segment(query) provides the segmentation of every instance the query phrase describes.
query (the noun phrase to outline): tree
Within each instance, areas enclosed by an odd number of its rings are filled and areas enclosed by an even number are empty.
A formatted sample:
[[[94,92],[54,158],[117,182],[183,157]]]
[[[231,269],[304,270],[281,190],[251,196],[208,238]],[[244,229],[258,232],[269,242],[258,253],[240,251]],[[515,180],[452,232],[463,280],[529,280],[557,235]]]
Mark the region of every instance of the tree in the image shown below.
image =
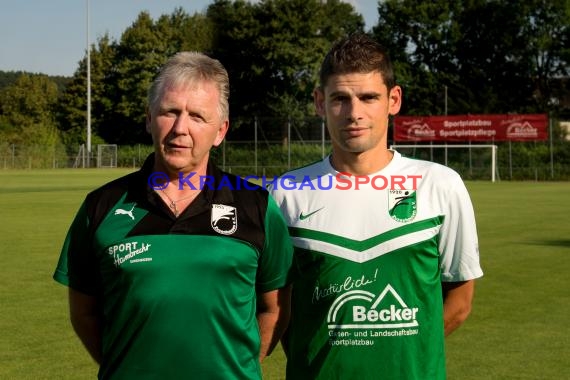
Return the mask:
[[[17,131],[22,128],[37,125],[54,126],[53,113],[53,108],[57,101],[58,93],[57,84],[49,79],[46,75],[37,75],[21,74],[13,84],[3,89],[0,93],[0,116],[2,117],[4,125],[9,125]]]
[[[525,21],[522,32],[526,43],[522,45],[526,48],[523,55],[530,60],[529,64],[532,81],[532,96],[536,103],[538,109],[549,110],[558,115],[562,108],[561,100],[570,90],[567,86],[567,79],[570,74],[570,2],[566,0],[531,0],[522,8]]]
[[[252,61],[255,57],[256,53],[254,42],[259,33],[260,26],[255,17],[254,5],[245,1],[215,0],[207,9],[206,16],[213,26],[213,34],[212,53],[213,57],[221,61],[227,69],[230,80],[230,111],[233,119],[239,118],[250,112],[253,107],[253,100],[258,95],[254,94],[261,90],[256,87],[259,74],[257,65],[252,65]],[[248,91],[242,90],[249,87]]]
[[[155,23],[147,12],[141,12],[135,22],[124,32],[118,45],[113,68],[112,93],[107,94],[114,104],[110,117],[104,121],[100,128],[101,135],[105,140],[123,144],[144,143],[150,143],[150,136],[146,133],[145,126],[147,95],[148,89],[160,68],[170,56],[182,50],[207,50],[211,45],[211,30],[210,25],[204,17],[197,14],[191,17],[181,8],[177,8],[171,15],[163,15]]]
[[[113,85],[113,66],[115,59],[117,46],[107,34],[98,39],[97,44],[90,47],[91,75],[91,109],[92,141],[97,140],[102,123],[112,114],[113,102],[109,95],[112,91]],[[75,151],[77,146],[86,143],[87,105],[87,56],[79,62],[79,66],[59,100],[56,109],[56,118],[58,122],[58,128],[63,132],[63,140],[69,148]]]
[[[312,110],[308,105],[312,105],[312,93],[317,83],[320,64],[332,42],[344,35],[357,30],[362,31],[364,24],[361,16],[356,14],[352,5],[338,1],[329,1],[325,3],[318,1],[294,0],[266,0],[259,4],[257,17],[261,25],[260,34],[255,42],[258,52],[257,57],[261,59],[258,63],[260,74],[260,82],[269,85],[266,93],[269,97],[269,102],[265,101],[268,107],[265,111],[278,116],[287,115],[302,117]]]
[[[459,74],[462,82],[460,85],[465,95],[462,106],[465,113],[500,113],[519,112],[529,109],[531,99],[529,96],[530,86],[528,65],[524,58],[525,41],[522,31],[525,21],[525,15],[521,10],[520,3],[477,0],[469,2],[458,19],[460,26],[462,38],[457,47],[457,61]]]
[[[171,56],[179,51],[193,51],[208,52],[212,50],[213,34],[212,25],[204,14],[199,13],[189,16],[182,8],[178,8],[170,15],[161,15],[156,24],[156,32],[159,37],[167,42],[166,49],[167,56]]]
[[[448,88],[449,113],[479,113],[546,112],[555,110],[567,88],[563,79],[568,76],[569,54],[569,2],[564,0],[532,0],[516,1],[476,0],[461,1],[455,0],[437,0],[430,2],[415,0],[389,0],[379,3],[379,23],[372,31],[376,39],[388,47],[395,63],[398,82],[403,85],[405,98],[402,114],[443,114],[443,89]]]
[[[112,109],[100,126],[98,131],[105,140],[125,144],[131,144],[144,141],[147,136],[145,129],[145,108],[148,89],[156,73],[167,57],[167,50],[168,41],[160,37],[156,30],[154,22],[147,12],[141,12],[136,20],[122,35],[117,47],[110,84],[110,92],[106,94],[113,104]]]
[[[379,21],[372,31],[374,38],[386,47],[394,64],[397,82],[403,87],[404,98],[403,107],[401,113],[430,115],[444,113],[444,97],[445,85],[454,90],[452,84],[458,82],[458,74],[455,65],[455,48],[459,39],[457,22],[453,17],[461,12],[460,1],[448,0],[436,0],[428,2],[417,0],[389,0],[378,4]]]
[[[21,74],[13,83],[0,91],[0,140],[4,143],[0,147],[5,149],[8,144],[19,145],[18,155],[27,155],[27,150],[30,149],[35,151],[54,152],[60,148],[60,137],[55,125],[53,112],[58,96],[58,85],[45,75]],[[53,153],[48,160],[53,160]]]
[[[230,105],[234,119],[250,120],[253,116],[289,118],[299,118],[315,113],[312,109],[312,92],[316,85],[320,63],[331,43],[343,35],[358,30],[362,31],[364,27],[362,16],[356,13],[351,5],[337,0],[323,2],[316,0],[263,0],[255,4],[243,1],[216,0],[207,10],[207,15],[214,25],[214,53],[228,69],[232,89],[230,101]]]
[[[122,144],[149,143],[150,139],[145,130],[145,111],[148,89],[158,70],[168,57],[181,50],[205,50],[211,47],[211,25],[204,16],[199,14],[190,17],[179,7],[170,15],[163,15],[156,22],[152,20],[147,12],[141,12],[136,20],[122,35],[120,41],[114,42],[107,36],[103,36],[91,49],[91,120],[94,139],[101,135],[105,142]],[[84,58],[64,94],[58,108],[59,128],[66,132],[66,142],[75,145],[85,142],[87,70],[86,58]]]

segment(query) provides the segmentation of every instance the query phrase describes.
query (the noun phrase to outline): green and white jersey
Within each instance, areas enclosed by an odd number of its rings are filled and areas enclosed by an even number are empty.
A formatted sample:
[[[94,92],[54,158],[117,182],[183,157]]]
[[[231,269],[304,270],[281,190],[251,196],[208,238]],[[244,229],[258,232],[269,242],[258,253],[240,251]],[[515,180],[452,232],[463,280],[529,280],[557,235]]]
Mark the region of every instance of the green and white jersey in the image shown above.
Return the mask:
[[[149,159],[140,171],[114,181],[89,194],[78,212],[67,236],[54,277],[57,281],[83,293],[101,298],[103,321],[103,359],[98,378],[107,379],[261,379],[259,360],[260,339],[256,316],[256,296],[287,285],[293,250],[281,212],[266,190],[245,185],[242,179],[222,172],[210,165],[207,173],[215,178],[212,189],[206,187],[195,200],[177,219],[146,184],[154,163]]]
[[[289,172],[271,186],[270,191],[283,211],[295,247],[292,316],[288,338],[287,379],[445,379],[445,367],[442,294],[441,282],[469,280],[482,276],[479,260],[477,236],[473,208],[467,191],[459,175],[447,167],[429,162],[405,158],[395,151],[392,161],[381,171],[365,178],[348,177],[335,171],[327,158],[312,165]]]

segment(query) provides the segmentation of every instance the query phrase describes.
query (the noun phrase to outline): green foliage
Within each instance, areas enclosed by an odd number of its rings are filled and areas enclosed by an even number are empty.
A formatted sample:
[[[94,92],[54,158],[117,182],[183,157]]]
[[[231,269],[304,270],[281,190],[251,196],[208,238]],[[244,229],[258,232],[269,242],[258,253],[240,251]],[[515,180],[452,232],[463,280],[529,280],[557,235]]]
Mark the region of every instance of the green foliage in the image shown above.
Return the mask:
[[[58,97],[58,88],[56,83],[45,75],[35,75],[21,74],[9,85],[0,90],[0,155],[4,157],[5,161],[9,159],[11,167],[18,167],[39,168],[54,167],[65,155],[65,149],[61,141],[59,132],[55,126],[54,115],[53,111]],[[13,147],[18,146],[18,151]]]
[[[253,142],[225,143],[212,151],[211,157],[219,166],[236,175],[246,175],[251,174],[272,176],[281,174],[289,169],[322,159],[323,155],[323,147],[316,144],[291,144],[289,153],[289,146],[281,144],[260,144],[256,152]],[[139,168],[149,154],[154,151],[152,146],[139,144],[131,146],[119,146],[117,156],[117,166]],[[327,144],[324,149],[324,154],[329,154],[331,145]],[[257,153],[257,173],[253,172],[256,166],[255,155]]]
[[[404,89],[404,106],[403,113],[413,115],[444,114],[443,88],[448,87],[448,114],[484,113],[537,113],[550,112],[556,116],[570,107],[566,99],[566,105],[562,104],[568,89],[559,85],[562,78],[570,75],[570,62],[568,52],[570,45],[570,14],[568,2],[561,0],[554,1],[532,0],[509,2],[478,0],[465,1],[449,0],[438,0],[429,2],[414,0],[388,0],[379,4],[379,21],[373,30],[374,37],[389,48],[396,66],[399,81]]]
[[[9,86],[13,84],[21,75],[25,74],[29,74],[30,73],[25,73],[21,71],[8,71],[8,72],[0,70],[0,91]]]
[[[149,139],[144,127],[145,122],[147,91],[158,70],[168,57],[183,49],[196,50],[209,50],[211,45],[211,27],[209,22],[203,15],[197,14],[190,17],[181,8],[177,8],[171,15],[163,15],[155,22],[147,12],[141,12],[131,26],[125,30],[119,41],[113,41],[106,35],[100,38],[90,51],[91,68],[91,119],[93,132],[109,143],[129,144],[136,143],[148,143]],[[58,110],[59,129],[65,131],[67,143],[75,145],[85,142],[87,75],[87,58],[80,62],[79,67],[61,99]]]
[[[53,125],[53,108],[57,100],[58,92],[57,85],[45,75],[34,75],[22,74],[10,85],[0,91],[0,115],[3,119],[4,123],[14,126],[29,126],[34,124],[43,123]]]
[[[207,16],[213,22],[216,33],[214,37],[214,53],[227,68],[232,82],[231,111],[235,118],[243,118],[255,115],[267,117],[289,115],[293,117],[302,117],[312,113],[312,91],[316,85],[320,62],[333,41],[350,32],[363,29],[364,23],[362,17],[356,13],[351,5],[340,1],[296,0],[265,0],[255,4],[243,1],[216,0],[208,7]]]
[[[145,160],[149,154],[151,154],[154,150],[153,146],[138,144],[134,146],[122,146],[118,147],[117,156],[117,167],[125,167],[140,168]]]
[[[91,119],[93,139],[105,129],[101,126],[112,120],[114,101],[110,94],[114,93],[112,84],[114,79],[113,74],[113,66],[116,54],[116,46],[107,34],[100,37],[96,46],[91,47],[90,56],[91,68],[90,72],[91,78]],[[70,82],[61,96],[56,111],[56,116],[59,128],[63,133],[65,144],[69,147],[75,147],[86,142],[87,108],[87,56],[80,63],[78,68]]]
[[[403,87],[404,95],[403,109],[400,114],[420,115],[444,114],[444,84],[454,82],[457,78],[450,66],[454,58],[453,53],[459,40],[457,32],[457,25],[453,18],[461,4],[457,1],[441,0],[428,2],[415,0],[403,1],[390,0],[379,4],[379,21],[372,31],[373,36],[388,49],[394,64],[398,83]]]
[[[552,154],[554,160],[551,164],[551,154],[549,145],[541,143],[529,142],[504,143],[498,144],[498,160],[500,167],[502,179],[511,180],[526,180],[530,179],[541,180],[552,180],[552,174],[556,180],[570,180],[570,141],[565,141],[561,140],[554,144]]]
[[[16,82],[20,76],[24,75],[35,76],[44,76],[48,77],[51,81],[55,83],[58,89],[58,92],[62,92],[65,87],[68,83],[70,79],[69,77],[59,76],[47,76],[44,74],[35,74],[26,72],[18,71],[4,71],[0,70],[0,91]]]
[[[241,142],[243,143],[228,144],[215,150],[212,155],[213,160],[221,167],[234,174],[241,175],[245,175],[254,174],[260,176],[264,175],[270,177],[283,174],[286,170],[305,165],[308,163],[317,161],[323,158],[323,151],[322,146],[314,144],[292,144],[289,146],[286,144],[269,144],[271,145],[260,144],[257,150],[252,142]],[[330,152],[330,145],[326,144],[324,152],[324,156]],[[257,164],[255,161],[255,155],[257,155]]]

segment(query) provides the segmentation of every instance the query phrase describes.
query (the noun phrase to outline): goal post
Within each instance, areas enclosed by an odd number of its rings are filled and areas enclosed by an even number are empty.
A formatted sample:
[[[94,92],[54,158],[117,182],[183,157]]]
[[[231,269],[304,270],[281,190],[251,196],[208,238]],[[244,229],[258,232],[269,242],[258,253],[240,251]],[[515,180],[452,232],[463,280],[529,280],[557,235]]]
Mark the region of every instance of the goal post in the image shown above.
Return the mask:
[[[97,168],[117,168],[117,144],[97,144]]]
[[[479,155],[477,160],[482,165],[488,168],[483,170],[489,172],[492,183],[496,181],[498,176],[497,157],[497,145],[491,144],[455,144],[451,145],[447,144],[392,144],[389,149],[395,149],[406,156],[428,160],[429,161],[438,162],[446,166],[450,166],[458,171],[464,176],[473,172],[473,150],[481,150],[490,152],[490,157],[487,159]],[[453,150],[458,149],[468,150],[468,166],[465,166],[464,157],[449,157],[449,149]],[[437,160],[434,156],[434,150],[439,150],[437,155]],[[470,173],[463,173],[461,172],[468,169]]]
[[[80,167],[85,168],[86,160],[85,145],[81,144],[79,147],[77,155],[73,164],[73,168],[78,168]]]

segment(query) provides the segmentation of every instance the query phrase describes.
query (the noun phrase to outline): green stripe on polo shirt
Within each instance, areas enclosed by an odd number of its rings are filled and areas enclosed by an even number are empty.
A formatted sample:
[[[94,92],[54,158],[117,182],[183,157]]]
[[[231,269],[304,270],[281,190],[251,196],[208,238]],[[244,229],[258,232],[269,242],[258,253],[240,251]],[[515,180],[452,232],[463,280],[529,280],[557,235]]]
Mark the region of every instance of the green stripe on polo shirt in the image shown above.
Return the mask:
[[[358,252],[364,251],[390,240],[413,233],[439,226],[443,223],[444,215],[416,222],[405,225],[369,238],[365,240],[356,240],[334,234],[297,227],[289,227],[290,236],[320,241],[335,245]]]

